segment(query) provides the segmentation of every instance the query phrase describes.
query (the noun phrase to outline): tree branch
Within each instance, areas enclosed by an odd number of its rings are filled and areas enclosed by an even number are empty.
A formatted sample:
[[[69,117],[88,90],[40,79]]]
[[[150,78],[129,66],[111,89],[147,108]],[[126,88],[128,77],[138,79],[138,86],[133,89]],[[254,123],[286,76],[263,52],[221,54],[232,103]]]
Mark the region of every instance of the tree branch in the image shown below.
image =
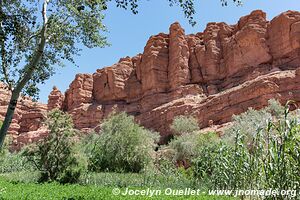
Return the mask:
[[[28,46],[30,41],[32,40],[30,39],[34,39],[33,38],[38,36],[42,33],[39,32],[30,36],[25,44],[27,45],[25,46]]]
[[[6,51],[5,46],[5,37],[2,27],[2,21],[0,25],[1,27],[1,36],[0,41],[1,45],[0,43],[1,49],[1,55],[2,63],[1,61],[2,70],[4,77],[4,79],[6,83],[8,86],[9,90],[12,90],[12,86],[10,81],[9,80],[7,69]]]
[[[44,52],[44,48],[45,48],[47,36],[47,31],[48,19],[46,13],[49,0],[44,0],[42,12],[43,20],[43,27],[41,31],[40,40],[40,42],[34,54],[33,58],[29,63],[29,64],[25,66],[25,72],[23,76],[21,77],[17,83],[15,90],[18,92],[22,92],[21,91],[25,86],[27,83],[31,78],[34,71]]]
[[[4,74],[4,79],[9,88],[9,90],[12,90],[12,86],[8,76],[7,69],[6,51],[5,46],[5,40],[6,38],[5,33],[3,29],[3,21],[2,0],[0,0],[0,14],[1,12],[0,21],[0,39],[1,55],[2,63],[1,61],[3,76]]]

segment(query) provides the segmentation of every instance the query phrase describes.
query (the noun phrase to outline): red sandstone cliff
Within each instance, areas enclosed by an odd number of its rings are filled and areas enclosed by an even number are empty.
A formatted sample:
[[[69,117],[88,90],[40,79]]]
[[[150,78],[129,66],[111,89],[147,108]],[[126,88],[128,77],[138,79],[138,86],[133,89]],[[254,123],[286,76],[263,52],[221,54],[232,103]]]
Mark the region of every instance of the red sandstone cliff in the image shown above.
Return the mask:
[[[13,148],[18,149],[24,144],[30,143],[35,141],[47,134],[47,131],[43,124],[44,119],[46,115],[47,109],[47,105],[41,104],[42,103],[33,102],[30,98],[26,97],[20,97],[12,122],[10,126],[9,132],[12,136],[14,140],[13,144]],[[0,82],[0,120],[3,121],[11,93],[7,89],[5,85]]]
[[[196,116],[202,127],[206,127],[212,121],[216,124],[222,124],[231,120],[231,116],[245,111],[250,107],[258,109],[266,105],[268,99],[275,98],[283,102],[292,99],[300,103],[300,12],[290,11],[281,14],[270,21],[266,21],[266,14],[261,11],[254,11],[249,15],[242,17],[236,25],[228,25],[224,23],[209,23],[203,33],[187,35],[178,23],[171,24],[168,34],[161,33],[150,37],[142,53],[132,58],[128,57],[120,59],[118,63],[110,67],[99,69],[93,74],[78,74],[64,95],[55,87],[49,96],[48,110],[55,108],[63,109],[72,115],[76,128],[83,130],[89,130],[94,128],[114,109],[127,112],[135,116],[137,121],[146,127],[159,131],[163,137],[169,134],[169,125],[176,115],[188,114]],[[11,129],[13,133],[17,132],[22,136],[28,132],[41,130],[40,126],[41,113],[45,112],[45,105],[38,104],[35,108],[29,107],[33,103],[26,102],[27,107],[20,105]],[[4,114],[2,109],[7,102],[0,100],[0,116]]]

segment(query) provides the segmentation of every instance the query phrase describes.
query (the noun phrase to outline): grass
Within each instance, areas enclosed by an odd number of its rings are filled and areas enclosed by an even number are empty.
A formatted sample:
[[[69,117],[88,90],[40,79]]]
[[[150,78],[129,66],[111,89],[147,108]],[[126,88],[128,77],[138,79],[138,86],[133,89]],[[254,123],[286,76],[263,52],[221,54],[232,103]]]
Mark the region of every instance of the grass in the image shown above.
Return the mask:
[[[110,172],[94,173],[91,172],[87,173],[83,173],[80,178],[78,184],[81,185],[93,185],[105,187],[151,187],[168,188],[168,187],[172,188],[193,187],[192,181],[182,176],[178,175],[171,175],[167,176],[154,174],[142,173],[116,173]],[[39,173],[36,171],[18,171],[20,172],[15,172],[0,174],[0,179],[1,177],[10,182],[31,183],[38,183]]]
[[[127,174],[105,173],[93,174],[87,175],[81,180],[81,184],[63,185],[56,183],[52,183],[38,184],[34,182],[38,179],[36,173],[17,172],[15,173],[4,174],[0,175],[0,200],[6,199],[10,200],[47,200],[49,199],[54,200],[58,199],[75,200],[88,200],[125,199],[168,199],[189,199],[218,200],[216,199],[225,200],[236,199],[231,197],[209,196],[203,194],[191,196],[176,196],[164,194],[166,188],[161,185],[146,186],[142,186],[142,176],[138,174]],[[152,190],[161,190],[161,194],[153,197],[147,196],[114,195],[112,192],[114,188],[119,188],[122,194],[125,192],[127,187],[136,190],[143,190],[149,188]],[[89,183],[85,182],[88,177]],[[184,186],[179,189],[185,189]],[[173,189],[180,187],[171,187]]]
[[[97,173],[89,172],[87,173],[83,173],[80,178],[78,184],[81,185],[91,185],[105,187],[117,187],[121,188],[130,187],[141,187],[172,188],[178,188],[176,189],[185,188],[192,188],[196,187],[206,191],[206,184],[195,183],[195,181],[190,179],[184,175],[180,173],[166,174],[158,174],[150,172],[142,173],[123,173],[105,172]],[[21,171],[17,172],[13,172],[0,174],[0,178],[4,178],[6,180],[10,182],[31,183],[37,183],[39,178],[39,172],[35,171]]]

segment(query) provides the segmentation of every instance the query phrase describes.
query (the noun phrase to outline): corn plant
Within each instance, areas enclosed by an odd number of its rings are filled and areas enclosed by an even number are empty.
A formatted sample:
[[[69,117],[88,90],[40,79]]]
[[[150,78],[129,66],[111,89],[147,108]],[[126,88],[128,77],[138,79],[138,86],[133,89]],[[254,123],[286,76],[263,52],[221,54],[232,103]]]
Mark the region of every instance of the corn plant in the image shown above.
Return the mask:
[[[287,103],[285,107],[281,107],[274,103],[263,111],[257,111],[251,110],[248,115],[243,113],[243,117],[237,117],[240,124],[232,128],[231,139],[217,145],[204,147],[193,161],[194,166],[194,174],[197,179],[208,181],[211,189],[230,189],[235,190],[271,189],[280,191],[287,190],[300,190],[300,128],[299,115],[295,112],[290,112],[289,107],[290,102]],[[251,122],[259,121],[252,116],[258,116],[262,121],[265,117],[266,122],[260,123],[262,125],[256,127],[256,131],[248,132],[241,124],[245,124],[245,119],[250,115]],[[276,197],[276,199],[287,199],[291,198],[280,193]],[[271,199],[275,197],[265,197]]]

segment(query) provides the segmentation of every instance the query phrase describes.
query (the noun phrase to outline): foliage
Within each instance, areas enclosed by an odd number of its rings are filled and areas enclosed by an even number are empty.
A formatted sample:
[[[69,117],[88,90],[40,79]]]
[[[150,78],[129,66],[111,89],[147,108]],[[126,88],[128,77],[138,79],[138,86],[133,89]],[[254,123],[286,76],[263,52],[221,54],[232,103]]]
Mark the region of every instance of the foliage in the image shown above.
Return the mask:
[[[100,187],[144,187],[167,188],[188,188],[193,186],[193,181],[186,176],[186,172],[182,169],[178,170],[175,168],[169,169],[165,168],[165,171],[161,172],[156,171],[152,168],[148,168],[142,173],[121,173],[107,172],[95,173],[93,172],[83,173],[80,177],[78,184],[83,185],[94,185]],[[20,183],[37,183],[39,178],[39,171],[31,171],[29,174],[28,171],[19,171],[15,172],[0,174],[0,179],[3,178],[11,182]]]
[[[22,157],[20,153],[11,153],[9,150],[9,146],[11,142],[12,138],[11,137],[7,137],[5,140],[3,147],[0,151],[0,173],[4,173],[13,172],[21,170],[33,170],[33,166],[30,166],[32,165],[26,163],[24,158]],[[0,129],[2,125],[2,124],[1,120],[0,123]]]
[[[181,136],[177,137],[170,142],[170,147],[174,149],[175,151],[175,155],[173,159],[176,161],[179,160],[183,160],[191,158],[194,154],[195,147],[196,145],[194,141],[193,142],[194,135],[183,135],[185,136]]]
[[[1,75],[1,79],[7,83],[13,89],[28,71],[28,65],[34,58],[39,45],[43,38],[46,37],[46,43],[42,53],[42,56],[36,66],[30,66],[35,68],[30,80],[26,85],[23,91],[31,96],[36,95],[38,91],[37,84],[42,83],[50,77],[54,72],[54,64],[62,65],[63,59],[74,63],[73,56],[78,54],[79,49],[77,43],[81,43],[87,47],[102,47],[106,45],[105,37],[100,34],[106,30],[102,23],[103,17],[103,0],[96,0],[92,2],[86,1],[57,0],[43,1],[35,1],[31,0],[19,1],[14,0],[12,1],[2,1],[1,6],[1,19],[2,24],[1,31],[1,41],[3,42],[1,58],[2,62]],[[41,12],[44,6],[48,8],[41,13]]]
[[[74,138],[75,130],[73,129],[73,125],[71,117],[59,110],[54,110],[49,113],[46,121],[49,131],[49,135],[37,144],[27,148],[24,152],[24,156],[37,167],[41,174],[39,181],[43,182],[48,181],[57,181],[61,183],[72,183],[77,182],[82,171],[84,167],[80,162],[78,156],[75,151]]]
[[[233,0],[234,4],[235,3],[239,6],[243,5],[242,4],[242,0]],[[227,6],[228,5],[228,1],[226,0],[220,0],[222,4],[222,6]]]
[[[193,132],[195,133],[180,136],[176,137],[170,143],[170,147],[174,149],[175,150],[175,154],[174,159],[177,160],[182,160],[186,159],[189,160],[193,157],[197,156],[198,152],[205,146],[208,145],[212,145],[219,142],[219,138],[217,134],[214,132],[200,133],[202,132]]]
[[[82,176],[79,183],[83,185],[93,185],[109,187],[145,187],[166,188],[170,187],[173,188],[180,188],[191,187],[192,183],[184,177],[178,172],[174,173],[159,173],[156,171],[147,169],[142,173],[115,173],[111,172],[93,173],[87,173]]]
[[[174,162],[180,163],[177,169],[170,172],[170,174],[179,174],[180,179],[178,181],[182,181],[186,179],[190,180],[190,185],[200,187],[199,186],[203,187],[207,187],[206,181],[199,181],[195,179],[193,175],[194,167],[191,162],[195,158],[201,157],[201,159],[205,159],[205,151],[211,150],[213,146],[220,144],[220,139],[215,132],[209,132],[205,133],[199,132],[193,132],[195,133],[175,137],[175,139],[170,142],[170,148],[174,150],[172,160],[172,164],[169,161],[169,166],[167,166],[168,170],[172,169],[172,165],[174,166]],[[165,161],[165,157],[162,157],[160,160]],[[208,157],[207,160],[212,161]],[[208,170],[210,169],[205,169]]]
[[[188,134],[199,130],[199,126],[196,118],[195,118],[191,116],[187,116],[179,115],[181,116],[176,116],[173,121],[170,127],[172,131],[173,131],[175,135],[179,135]]]
[[[103,47],[107,45],[106,38],[100,33],[107,30],[102,23],[103,17],[103,0],[95,0],[91,1],[81,0],[45,0],[41,1],[27,0],[22,1],[14,0],[10,1],[0,1],[0,40],[1,56],[0,81],[4,81],[12,92],[4,122],[0,132],[0,147],[1,149],[21,93],[37,98],[39,90],[37,85],[45,82],[55,71],[54,66],[58,65],[63,66],[63,61],[69,61],[74,64],[74,57],[80,50],[79,45],[82,44],[88,48],[97,47]]]
[[[81,134],[80,140],[81,141],[76,144],[78,144],[77,147],[79,152],[86,157],[87,161],[87,163],[89,162],[89,158],[91,158],[93,149],[96,142],[99,138],[99,133],[94,132],[90,132],[90,133],[82,135]]]
[[[176,171],[175,161],[174,159],[176,152],[175,150],[168,145],[169,146],[160,146],[158,150],[156,151],[154,163],[155,169],[160,173],[166,175],[170,174],[174,174]]]
[[[174,6],[175,5],[179,6],[182,10],[185,16],[189,21],[189,22],[192,26],[196,25],[196,22],[194,20],[194,14],[196,13],[194,0],[166,0],[168,1],[170,6]],[[123,8],[126,9],[129,7],[134,14],[137,14],[138,12],[138,8],[139,4],[137,3],[140,1],[136,0],[125,0],[119,1],[121,0],[115,0],[117,7]],[[223,7],[228,5],[228,1],[226,0],[220,0]],[[242,1],[240,0],[234,0],[232,1],[238,5],[242,5]],[[107,1],[111,1],[113,0],[109,0]]]
[[[227,189],[252,189],[271,188],[281,190],[294,189],[299,190],[300,182],[299,176],[300,170],[300,148],[299,150],[300,139],[299,135],[300,129],[299,115],[295,112],[289,113],[289,105],[286,105],[283,110],[275,101],[272,101],[270,106],[262,111],[257,111],[251,110],[243,114],[239,117],[235,117],[236,121],[230,130],[234,130],[233,139],[233,143],[228,143],[222,142],[215,145],[206,145],[200,152],[198,156],[193,162],[195,166],[194,171],[196,178],[210,183],[212,188]],[[274,116],[275,110],[279,111],[283,116]],[[250,127],[258,122],[264,124]],[[288,197],[278,196],[277,199],[283,199]]]
[[[157,186],[167,188],[189,188],[194,187],[194,182],[188,174],[186,170],[183,168],[178,168],[176,165],[176,160],[174,159],[175,155],[175,151],[171,148],[168,146],[162,146],[156,153],[154,164],[154,167],[148,167],[145,171],[145,179],[148,187],[153,187]]]
[[[89,168],[94,171],[103,171],[128,172],[139,172],[151,163],[154,152],[155,142],[158,138],[158,134],[145,129],[134,122],[134,118],[132,116],[128,116],[126,113],[122,112],[122,113],[112,115],[107,119],[103,122],[100,136],[96,139],[92,145],[94,147],[91,153],[91,157],[89,159]]]
[[[30,172],[36,170],[35,166],[30,163],[28,163],[24,157],[23,158],[22,153],[18,152],[14,152],[12,153],[8,152],[5,154],[1,154],[0,161],[0,174],[3,173],[8,173],[22,171]]]
[[[0,180],[3,179],[4,179],[10,182],[17,183],[38,183],[38,180],[40,176],[39,172],[36,169],[31,171],[32,170],[28,171],[28,169],[21,168],[17,171],[10,172],[6,172],[0,173]]]
[[[236,116],[236,115],[233,116],[234,124],[233,126],[226,130],[224,135],[225,135],[224,139],[233,143],[235,142],[234,139],[235,135],[239,130],[239,133],[245,137],[245,142],[246,144],[250,144],[258,130],[259,130],[263,131],[265,135],[267,131],[263,128],[268,125],[268,122],[273,120],[274,119],[278,120],[283,118],[282,117],[284,116],[284,112],[285,108],[277,101],[273,99],[269,100],[269,105],[263,109],[259,110],[255,110],[251,108],[249,108],[246,112]]]

